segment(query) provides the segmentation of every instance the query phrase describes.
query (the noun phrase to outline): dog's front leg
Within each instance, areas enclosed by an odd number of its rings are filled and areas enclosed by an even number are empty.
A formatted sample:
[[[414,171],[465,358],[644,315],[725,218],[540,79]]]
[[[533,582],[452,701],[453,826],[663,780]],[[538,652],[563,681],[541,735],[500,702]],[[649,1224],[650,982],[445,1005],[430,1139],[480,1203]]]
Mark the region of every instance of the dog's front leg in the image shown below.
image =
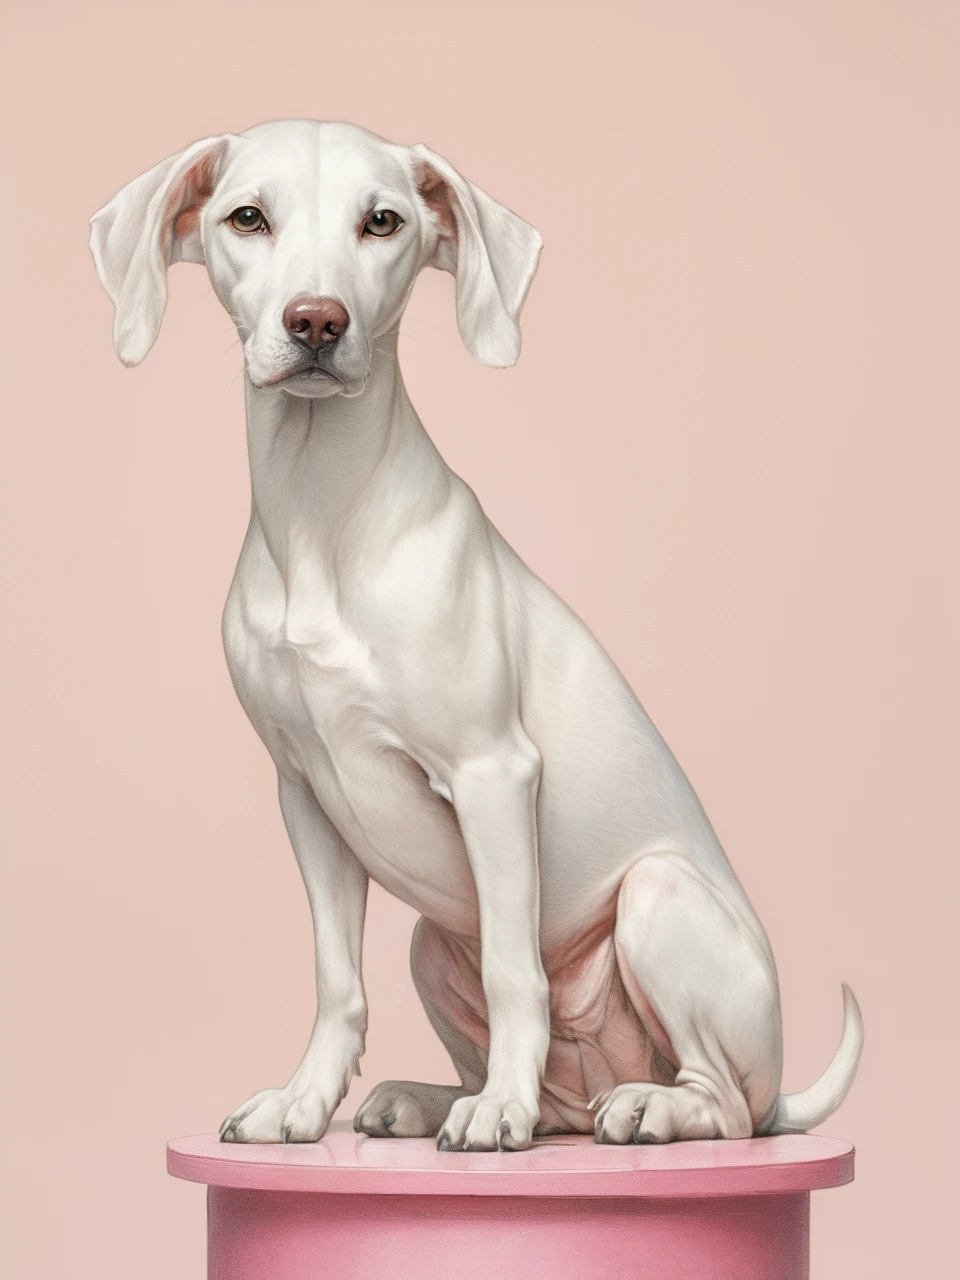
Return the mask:
[[[440,1149],[513,1150],[529,1147],[539,1115],[539,1092],[549,1040],[549,991],[539,949],[539,881],[536,804],[540,775],[540,755],[524,736],[507,746],[459,765],[451,779],[452,797],[476,884],[480,917],[482,982],[487,1005],[490,1038],[486,1081],[481,1094],[456,1100],[438,1137]]]
[[[313,918],[316,951],[317,1013],[308,1047],[296,1072],[284,1088],[259,1091],[223,1122],[221,1140],[241,1142],[312,1142],[321,1138],[334,1111],[345,1094],[363,1053],[366,1024],[366,1000],[361,978],[361,947],[368,878],[304,783],[281,775],[279,789],[282,813],[306,886]]]

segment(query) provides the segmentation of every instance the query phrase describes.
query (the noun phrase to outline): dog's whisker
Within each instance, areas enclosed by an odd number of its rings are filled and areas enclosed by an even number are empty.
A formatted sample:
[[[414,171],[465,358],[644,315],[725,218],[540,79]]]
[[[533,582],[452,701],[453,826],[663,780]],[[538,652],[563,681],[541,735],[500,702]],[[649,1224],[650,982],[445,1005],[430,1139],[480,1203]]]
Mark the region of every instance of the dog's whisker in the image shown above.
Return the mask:
[[[219,364],[223,359],[238,347],[239,343],[235,342],[229,345],[215,360],[215,364]]]
[[[420,343],[427,346],[431,345],[427,340],[422,338],[417,335],[410,333],[408,330],[404,329],[400,331],[400,336],[405,339],[409,339]]]
[[[436,329],[443,329],[447,326],[439,322],[428,319],[421,315],[417,315],[410,313],[405,313],[403,317],[403,322],[405,326],[412,323],[423,324]]]

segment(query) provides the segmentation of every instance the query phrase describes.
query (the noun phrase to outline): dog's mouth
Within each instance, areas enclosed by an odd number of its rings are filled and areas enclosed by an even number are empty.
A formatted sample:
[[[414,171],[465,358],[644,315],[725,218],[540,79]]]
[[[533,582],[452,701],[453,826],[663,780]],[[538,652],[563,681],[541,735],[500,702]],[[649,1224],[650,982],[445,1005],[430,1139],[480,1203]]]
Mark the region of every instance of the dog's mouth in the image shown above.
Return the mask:
[[[337,376],[326,370],[316,367],[287,375],[281,379],[278,385],[283,385],[292,383],[310,385],[325,385],[342,386],[342,380]]]
[[[342,380],[329,370],[314,363],[298,366],[278,373],[260,382],[253,384],[260,389],[265,389],[283,386],[285,384],[295,382],[324,384],[329,383],[341,384]]]
[[[352,360],[342,362],[344,367],[330,368],[333,362],[328,353],[295,354],[272,371],[263,370],[258,360],[248,361],[248,377],[256,390],[276,390],[308,398],[328,398],[339,395],[351,398],[361,393],[365,386],[368,370],[351,370]]]

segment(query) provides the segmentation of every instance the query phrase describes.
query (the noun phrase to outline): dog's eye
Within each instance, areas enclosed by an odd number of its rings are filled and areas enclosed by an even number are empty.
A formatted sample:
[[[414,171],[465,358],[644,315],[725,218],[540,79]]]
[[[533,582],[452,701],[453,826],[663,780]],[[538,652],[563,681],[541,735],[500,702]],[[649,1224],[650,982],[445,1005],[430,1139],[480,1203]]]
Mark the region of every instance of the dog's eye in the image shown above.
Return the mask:
[[[240,232],[253,232],[269,230],[266,220],[261,210],[253,206],[244,206],[233,211],[229,219],[232,226]]]
[[[404,225],[403,221],[397,213],[388,209],[377,209],[368,215],[363,226],[363,233],[382,238],[388,237],[394,234]]]

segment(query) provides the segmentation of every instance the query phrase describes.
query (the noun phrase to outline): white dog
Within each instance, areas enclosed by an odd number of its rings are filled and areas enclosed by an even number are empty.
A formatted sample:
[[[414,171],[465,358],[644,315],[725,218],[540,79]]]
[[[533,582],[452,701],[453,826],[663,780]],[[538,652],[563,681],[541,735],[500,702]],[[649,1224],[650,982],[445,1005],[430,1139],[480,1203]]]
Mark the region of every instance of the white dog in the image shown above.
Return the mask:
[[[200,141],[132,181],[92,219],[92,249],[100,279],[115,305],[114,345],[126,366],[140,363],[156,338],[165,306],[165,268],[177,260],[203,263],[244,344],[253,504],[250,524],[224,614],[225,649],[238,696],[278,767],[280,804],[311,902],[316,940],[317,1016],[304,1058],[286,1087],[258,1092],[223,1122],[224,1142],[317,1141],[323,1134],[363,1054],[367,1007],[359,968],[368,876],[421,912],[412,947],[413,976],[426,1011],[463,1081],[458,1087],[389,1081],[374,1089],[356,1115],[356,1129],[373,1136],[437,1136],[440,1149],[525,1149],[536,1133],[593,1131],[602,1143],[653,1142],[803,1131],[820,1123],[842,1102],[859,1062],[863,1029],[856,1001],[845,987],[842,1043],[825,1075],[804,1093],[778,1097],[782,1055],[778,984],[769,943],[686,777],[618,671],[581,621],[529,570],[490,523],[471,489],[445,466],[407,398],[396,358],[398,324],[420,268],[434,265],[455,275],[458,325],[467,348],[485,365],[512,366],[520,352],[519,314],[538,263],[540,235],[423,146],[400,147],[347,124],[287,120]]]

